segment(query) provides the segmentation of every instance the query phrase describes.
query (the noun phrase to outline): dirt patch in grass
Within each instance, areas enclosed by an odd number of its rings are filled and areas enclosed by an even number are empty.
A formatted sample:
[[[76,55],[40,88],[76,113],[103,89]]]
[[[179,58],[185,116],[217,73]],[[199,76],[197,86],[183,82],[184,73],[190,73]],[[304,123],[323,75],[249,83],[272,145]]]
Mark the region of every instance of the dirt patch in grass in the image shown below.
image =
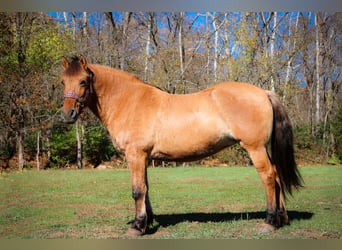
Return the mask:
[[[51,231],[47,233],[45,231],[45,237],[43,238],[50,239],[103,239],[118,239],[121,235],[114,226],[106,226],[90,228],[86,227],[85,228],[74,226],[76,227],[67,228],[64,230]]]
[[[332,231],[328,232],[316,230],[308,229],[299,229],[294,232],[290,232],[290,236],[291,234],[294,238],[307,239],[342,239],[341,232],[337,231]]]

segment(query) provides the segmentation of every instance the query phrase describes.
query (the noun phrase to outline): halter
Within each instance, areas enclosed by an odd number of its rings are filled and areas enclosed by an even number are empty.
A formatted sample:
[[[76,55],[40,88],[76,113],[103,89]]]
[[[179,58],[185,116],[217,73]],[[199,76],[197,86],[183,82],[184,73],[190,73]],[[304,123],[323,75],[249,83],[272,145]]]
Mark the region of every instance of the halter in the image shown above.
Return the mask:
[[[93,77],[94,75],[92,71],[88,68],[87,67],[87,71],[89,75],[87,77],[85,87],[85,92],[83,96],[81,97],[73,90],[68,90],[64,95],[64,99],[68,98],[71,99],[75,99],[75,108],[77,104],[80,104],[82,108],[84,105],[84,104],[88,98],[89,95],[93,93]]]

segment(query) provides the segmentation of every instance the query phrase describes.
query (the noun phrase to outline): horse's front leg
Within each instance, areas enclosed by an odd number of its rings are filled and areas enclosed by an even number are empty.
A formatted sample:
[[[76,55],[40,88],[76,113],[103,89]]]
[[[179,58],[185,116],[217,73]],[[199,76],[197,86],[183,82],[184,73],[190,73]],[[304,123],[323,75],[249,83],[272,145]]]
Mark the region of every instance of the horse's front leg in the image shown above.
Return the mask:
[[[135,202],[135,206],[136,210],[135,218],[128,231],[126,235],[133,236],[138,236],[144,234],[148,225],[153,223],[153,214],[151,206],[148,195],[147,167],[146,163],[147,157],[146,153],[142,151],[136,150],[130,150],[126,152],[126,157],[131,174],[132,182],[132,196]]]

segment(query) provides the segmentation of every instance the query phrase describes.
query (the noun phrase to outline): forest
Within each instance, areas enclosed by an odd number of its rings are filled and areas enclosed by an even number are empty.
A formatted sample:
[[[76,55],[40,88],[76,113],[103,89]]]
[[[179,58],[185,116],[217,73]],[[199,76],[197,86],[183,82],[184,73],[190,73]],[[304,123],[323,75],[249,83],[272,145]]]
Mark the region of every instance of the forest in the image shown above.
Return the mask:
[[[141,79],[170,93],[184,94],[195,92],[224,81],[237,81],[246,82],[276,92],[287,110],[294,129],[296,157],[299,165],[342,164],[342,96],[341,92],[342,70],[342,13],[313,12],[107,12],[7,12],[0,15],[0,169],[62,168],[71,167],[79,168],[95,167],[104,162],[117,166],[125,166],[125,159],[118,155],[110,140],[106,130],[90,112],[85,112],[75,125],[64,125],[61,120],[61,109],[63,101],[63,87],[60,81],[62,56],[84,55],[90,63],[103,64],[132,73]],[[215,165],[249,165],[248,155],[237,146],[194,164]],[[170,166],[165,163],[152,162],[153,165]]]

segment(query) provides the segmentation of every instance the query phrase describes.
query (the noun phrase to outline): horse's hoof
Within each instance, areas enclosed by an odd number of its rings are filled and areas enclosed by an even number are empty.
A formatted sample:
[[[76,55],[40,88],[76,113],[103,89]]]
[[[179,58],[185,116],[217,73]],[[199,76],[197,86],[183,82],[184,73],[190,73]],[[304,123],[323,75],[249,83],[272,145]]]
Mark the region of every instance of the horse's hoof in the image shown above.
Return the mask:
[[[261,226],[259,230],[259,233],[269,233],[276,230],[276,227],[267,223],[264,222]]]
[[[142,233],[141,231],[131,227],[132,228],[129,228],[125,235],[125,236],[132,237],[137,237],[143,235],[143,231]]]

